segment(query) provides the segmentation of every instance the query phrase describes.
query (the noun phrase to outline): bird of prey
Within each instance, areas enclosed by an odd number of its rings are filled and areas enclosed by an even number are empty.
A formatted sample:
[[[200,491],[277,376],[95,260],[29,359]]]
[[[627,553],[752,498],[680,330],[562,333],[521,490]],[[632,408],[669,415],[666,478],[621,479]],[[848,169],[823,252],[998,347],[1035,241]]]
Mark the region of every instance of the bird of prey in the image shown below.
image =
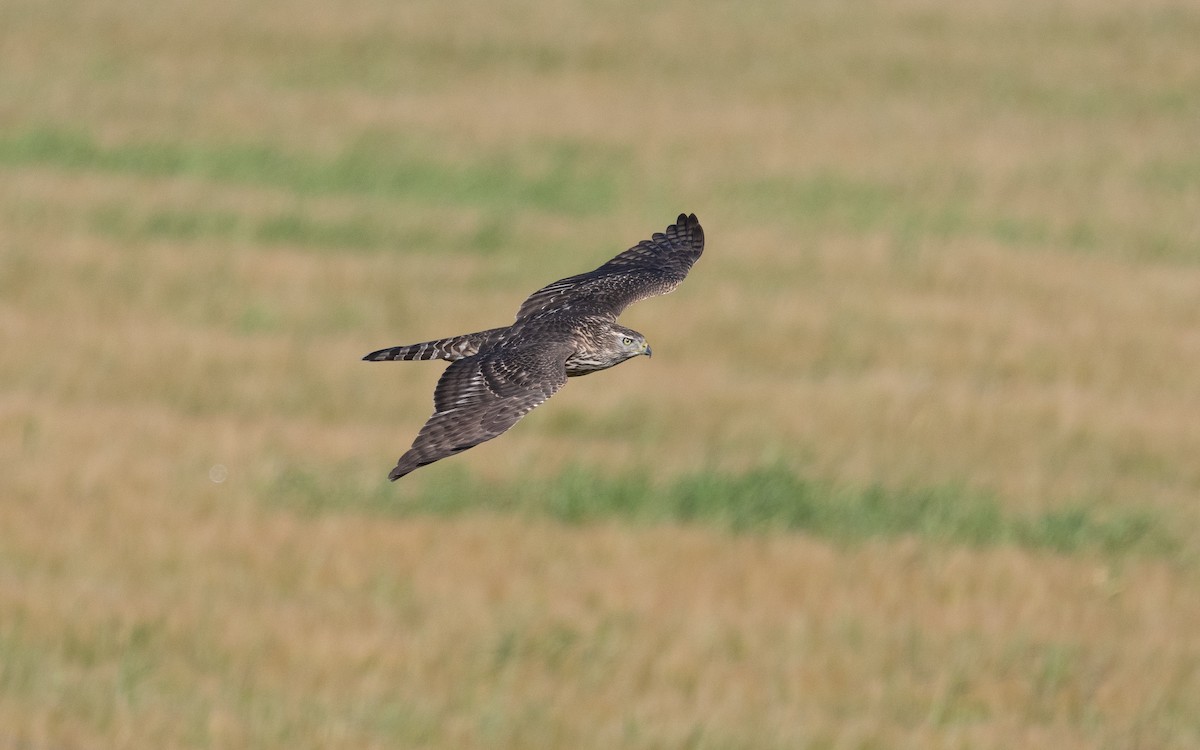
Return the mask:
[[[565,278],[539,289],[523,302],[512,325],[426,342],[383,349],[364,356],[365,361],[441,359],[451,361],[434,390],[434,412],[388,476],[392,482],[418,468],[497,437],[560,389],[569,378],[607,369],[638,355],[651,356],[651,349],[642,333],[617,324],[617,317],[630,303],[669,292],[681,283],[704,249],[704,234],[696,215],[680,215],[673,225],[621,253],[593,271]]]

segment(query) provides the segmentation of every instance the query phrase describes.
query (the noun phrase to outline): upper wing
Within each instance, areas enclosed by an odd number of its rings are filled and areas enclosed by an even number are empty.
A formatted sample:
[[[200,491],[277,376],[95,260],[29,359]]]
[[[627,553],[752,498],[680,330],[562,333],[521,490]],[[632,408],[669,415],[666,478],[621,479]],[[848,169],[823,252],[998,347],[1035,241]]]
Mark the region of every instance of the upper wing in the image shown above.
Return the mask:
[[[401,457],[388,477],[393,481],[417,468],[470,448],[505,432],[527,413],[550,397],[566,382],[565,361],[570,351],[566,345],[539,345],[502,348],[455,361],[444,372],[434,392],[435,411],[420,431],[411,448]]]
[[[516,316],[518,321],[534,317],[544,312],[569,305],[574,310],[581,312],[591,311],[610,315],[614,318],[633,302],[672,291],[685,277],[704,249],[704,233],[696,216],[680,214],[675,224],[630,248],[593,271],[560,280],[540,289],[523,302]]]

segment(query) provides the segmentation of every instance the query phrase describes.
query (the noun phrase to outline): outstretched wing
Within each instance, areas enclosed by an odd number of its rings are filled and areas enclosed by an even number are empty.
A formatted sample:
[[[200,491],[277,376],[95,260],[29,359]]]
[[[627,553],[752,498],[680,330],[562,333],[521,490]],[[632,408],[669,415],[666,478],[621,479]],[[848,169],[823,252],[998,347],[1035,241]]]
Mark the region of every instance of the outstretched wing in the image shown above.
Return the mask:
[[[570,351],[566,345],[539,343],[531,346],[501,348],[455,361],[444,372],[434,392],[435,411],[420,431],[412,446],[399,460],[389,476],[392,482],[417,468],[457,453],[498,436],[514,425],[519,419],[553,395],[566,382],[565,361]]]
[[[675,224],[623,252],[593,271],[557,281],[539,290],[524,301],[516,316],[518,321],[529,319],[551,310],[569,306],[573,312],[607,314],[614,319],[629,305],[637,301],[669,292],[681,283],[704,249],[704,233],[696,216],[680,214]]]

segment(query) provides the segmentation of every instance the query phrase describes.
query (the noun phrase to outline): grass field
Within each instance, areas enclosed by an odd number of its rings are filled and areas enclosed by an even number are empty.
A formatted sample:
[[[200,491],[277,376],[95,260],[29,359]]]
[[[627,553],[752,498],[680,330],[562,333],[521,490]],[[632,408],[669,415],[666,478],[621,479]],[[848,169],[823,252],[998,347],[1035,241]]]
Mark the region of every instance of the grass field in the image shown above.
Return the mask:
[[[11,0],[0,6],[0,559],[0,750],[291,748],[1193,748],[1200,744],[1200,7],[1183,0],[738,3],[235,2]],[[646,334],[656,356],[571,384],[501,439],[388,484],[386,474],[429,413],[437,363],[360,363],[369,350],[503,324],[533,288],[597,265],[685,211],[699,214],[709,239],[706,254],[677,293],[630,308],[622,321]]]

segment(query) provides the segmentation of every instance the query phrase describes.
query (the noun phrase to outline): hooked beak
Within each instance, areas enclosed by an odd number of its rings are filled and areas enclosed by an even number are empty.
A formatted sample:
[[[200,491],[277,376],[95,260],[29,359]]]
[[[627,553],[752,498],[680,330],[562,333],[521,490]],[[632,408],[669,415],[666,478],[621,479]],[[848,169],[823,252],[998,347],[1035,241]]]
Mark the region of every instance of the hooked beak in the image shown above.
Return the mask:
[[[652,357],[652,351],[648,343],[644,345],[643,353],[648,357]]]

